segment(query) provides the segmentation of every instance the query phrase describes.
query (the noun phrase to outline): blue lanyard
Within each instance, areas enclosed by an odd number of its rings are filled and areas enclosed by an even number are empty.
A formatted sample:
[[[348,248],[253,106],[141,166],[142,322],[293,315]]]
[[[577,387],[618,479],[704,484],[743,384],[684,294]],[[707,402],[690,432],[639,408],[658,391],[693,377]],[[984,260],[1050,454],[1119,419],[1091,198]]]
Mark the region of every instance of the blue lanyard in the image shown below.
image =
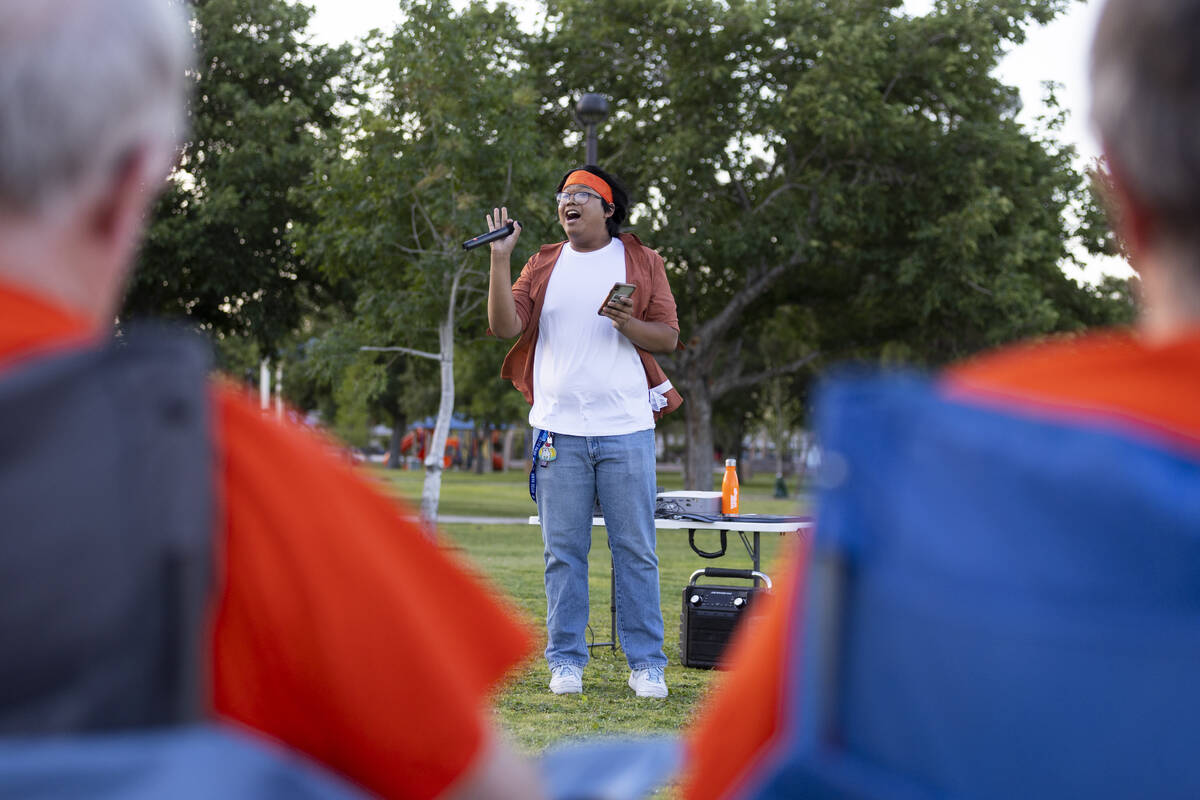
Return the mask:
[[[529,491],[532,500],[536,503],[536,472],[540,450],[547,440],[548,431],[540,429],[536,441],[532,448],[531,457],[532,463],[529,478]]]

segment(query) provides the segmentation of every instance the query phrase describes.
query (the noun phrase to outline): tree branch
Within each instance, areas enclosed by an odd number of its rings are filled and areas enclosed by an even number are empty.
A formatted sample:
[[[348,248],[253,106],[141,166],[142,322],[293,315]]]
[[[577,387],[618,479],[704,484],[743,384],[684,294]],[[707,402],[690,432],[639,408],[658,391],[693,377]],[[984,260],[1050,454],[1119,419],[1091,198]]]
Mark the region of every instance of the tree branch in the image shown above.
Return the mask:
[[[487,297],[487,293],[480,291],[477,296],[464,302],[460,308],[461,316],[465,317],[481,305],[483,304]],[[462,293],[468,291],[468,287],[461,287]]]
[[[881,97],[881,103],[886,103],[890,95],[896,84],[904,74],[903,72],[899,72],[890,80]]]
[[[756,275],[749,278],[745,286],[735,294],[721,311],[700,326],[694,338],[698,338],[702,341],[722,341],[725,333],[730,330],[746,309],[772,286],[783,274],[807,261],[803,257],[797,256],[788,261],[779,263],[760,272]]]
[[[800,184],[788,182],[773,190],[756,208],[752,210],[753,215],[761,212],[780,195],[792,189],[803,188]]]
[[[437,229],[431,218],[425,208],[425,204],[418,198],[414,198],[414,205],[421,213],[426,225],[432,234],[435,241],[441,245],[440,249],[444,251],[446,248],[446,244],[442,237],[438,235]]]
[[[389,246],[407,254],[422,257],[436,251],[432,251],[422,248],[413,248],[402,245],[395,242],[389,242]]]
[[[814,351],[788,363],[752,374],[727,376],[712,383],[711,388],[711,396],[714,400],[719,397],[734,390],[748,388],[770,379],[793,373],[815,360],[820,355],[819,351]]]
[[[429,359],[437,361],[441,361],[441,355],[399,346],[360,346],[359,351],[384,352],[398,352]]]
[[[736,190],[740,205],[747,211],[753,212],[752,203],[742,181],[738,179],[733,179],[732,184]]]
[[[418,244],[418,248],[421,252],[425,252],[425,248],[421,244],[421,238],[418,230],[417,217],[417,204],[419,201],[414,200],[414,204],[410,209],[410,219],[412,230],[413,241]]]
[[[972,280],[964,277],[964,282],[973,289],[989,297],[995,297],[994,292],[984,287]]]

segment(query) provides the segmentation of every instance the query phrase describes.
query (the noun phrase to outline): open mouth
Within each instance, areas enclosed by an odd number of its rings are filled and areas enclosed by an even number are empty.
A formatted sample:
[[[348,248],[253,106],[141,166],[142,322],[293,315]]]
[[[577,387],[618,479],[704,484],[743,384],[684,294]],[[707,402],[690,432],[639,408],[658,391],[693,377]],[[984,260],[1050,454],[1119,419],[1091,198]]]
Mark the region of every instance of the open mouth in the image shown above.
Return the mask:
[[[577,220],[581,217],[581,213],[577,210],[573,209],[569,209],[564,212],[564,219],[567,221],[572,221]]]

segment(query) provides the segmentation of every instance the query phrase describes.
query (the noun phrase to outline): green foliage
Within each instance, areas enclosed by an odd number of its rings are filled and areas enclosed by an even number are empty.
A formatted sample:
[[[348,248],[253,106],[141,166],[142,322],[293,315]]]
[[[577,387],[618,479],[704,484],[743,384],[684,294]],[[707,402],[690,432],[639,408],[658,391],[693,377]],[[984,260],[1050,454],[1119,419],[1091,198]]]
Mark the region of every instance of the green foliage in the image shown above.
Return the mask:
[[[304,248],[331,278],[351,278],[359,289],[355,315],[376,320],[385,339],[429,350],[437,349],[436,327],[446,314],[446,304],[457,283],[460,290],[459,312],[477,333],[480,328],[481,286],[485,286],[486,252],[463,253],[459,243],[478,232],[493,205],[507,204],[514,215],[527,220],[545,214],[551,206],[534,146],[527,135],[536,115],[521,63],[521,36],[505,6],[491,11],[476,3],[457,15],[446,2],[404,2],[405,20],[391,37],[371,41],[363,78],[375,88],[375,102],[360,106],[349,123],[352,132],[343,151],[314,180],[307,192],[318,212],[318,221],[300,232]]]
[[[310,218],[311,208],[293,192],[311,172],[335,124],[334,108],[348,90],[335,88],[350,58],[349,48],[332,49],[307,42],[303,34],[312,10],[280,0],[192,0],[193,28],[197,44],[197,65],[190,109],[191,131],[169,189],[159,200],[126,302],[126,313],[183,317],[198,326],[218,333],[251,336],[266,355],[272,353],[322,293],[321,281],[311,265],[295,255],[288,237],[292,225]]]
[[[535,128],[538,111],[523,58],[524,39],[505,5],[492,10],[477,2],[456,13],[447,2],[404,2],[404,21],[391,35],[370,40],[358,80],[372,88],[371,102],[358,105],[348,120],[343,151],[333,155],[306,188],[305,195],[317,211],[315,221],[297,228],[297,239],[305,256],[318,263],[331,280],[352,282],[357,292],[352,311],[334,335],[361,344],[400,346],[448,357],[438,327],[449,323],[451,334],[477,338],[487,326],[483,313],[487,281],[487,250],[464,253],[459,244],[483,229],[485,212],[504,204],[534,238],[545,230],[544,220],[552,215],[552,179],[529,132]],[[513,392],[500,385],[497,375],[503,344],[479,345],[490,364],[471,352],[455,368],[472,376],[468,404],[486,419],[505,421],[515,418]],[[424,393],[413,394],[414,381],[392,381],[377,400],[395,409],[405,408],[411,416],[434,413]],[[418,357],[389,355],[390,369]],[[345,374],[362,391],[375,393],[352,374]],[[421,373],[422,367],[404,366],[399,369]]]
[[[431,362],[395,353],[360,352],[363,343],[372,341],[371,325],[340,310],[334,310],[313,326],[309,337],[301,346],[286,354],[291,371],[285,386],[290,400],[300,408],[319,409],[324,419],[331,421],[334,431],[348,442],[361,446],[367,443],[369,428],[380,420],[404,430],[412,418],[432,414],[437,402],[437,367]]]

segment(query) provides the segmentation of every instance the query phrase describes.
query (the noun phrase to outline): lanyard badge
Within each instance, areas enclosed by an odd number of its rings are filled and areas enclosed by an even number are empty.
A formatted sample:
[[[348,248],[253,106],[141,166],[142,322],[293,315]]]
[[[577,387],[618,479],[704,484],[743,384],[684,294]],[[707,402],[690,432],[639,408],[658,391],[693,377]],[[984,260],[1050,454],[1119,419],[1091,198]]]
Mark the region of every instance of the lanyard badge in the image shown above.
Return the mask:
[[[533,447],[535,462],[530,471],[529,480],[529,489],[531,498],[536,502],[536,471],[538,466],[544,468],[557,458],[556,450],[553,445],[553,434],[545,430],[541,430]]]
[[[556,450],[553,444],[553,433],[548,433],[545,442],[538,449],[538,457],[539,465],[546,468],[550,462],[555,460],[557,456]]]

